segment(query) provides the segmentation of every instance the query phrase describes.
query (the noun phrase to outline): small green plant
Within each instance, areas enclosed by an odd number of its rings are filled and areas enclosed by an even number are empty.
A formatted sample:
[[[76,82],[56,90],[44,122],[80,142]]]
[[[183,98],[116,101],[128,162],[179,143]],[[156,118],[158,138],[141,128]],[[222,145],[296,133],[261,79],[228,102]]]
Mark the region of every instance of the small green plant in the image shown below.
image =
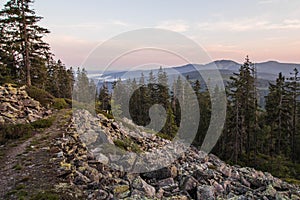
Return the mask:
[[[139,145],[135,143],[131,140],[128,138],[123,139],[125,140],[119,140],[121,139],[114,140],[115,145],[124,150],[133,152],[137,153],[141,153],[142,151],[139,146]]]
[[[291,184],[297,185],[300,186],[300,180],[289,178],[284,178],[285,181]]]
[[[55,117],[49,117],[51,118],[41,119],[36,121],[32,123],[31,124],[32,127],[36,129],[45,128],[50,128],[48,127],[52,126],[53,122],[55,121]]]
[[[11,124],[4,124],[0,125],[0,144],[4,144],[9,140],[17,139],[31,135],[32,133],[33,128],[32,127],[30,124],[15,124],[17,125]]]
[[[29,96],[34,99],[40,102],[42,106],[47,107],[47,108],[51,105],[54,100],[54,98],[51,94],[44,90],[33,86],[29,87],[27,87],[26,90]]]
[[[53,103],[52,106],[53,108],[59,110],[69,108],[69,106],[65,100],[66,99],[60,98],[55,98]]]
[[[21,190],[19,191],[18,191],[17,195],[19,200],[23,200],[27,199],[28,193],[27,191]]]
[[[14,166],[13,169],[18,170],[18,171],[23,169],[22,165],[18,164]]]
[[[156,134],[158,137],[168,140],[172,141],[173,139],[173,137],[167,134],[159,132],[159,133]]]
[[[30,199],[31,200],[58,200],[60,199],[59,195],[56,194],[50,191],[42,191],[40,192]]]
[[[24,184],[21,184],[17,185],[15,189],[17,190],[21,190],[25,188],[25,185]]]

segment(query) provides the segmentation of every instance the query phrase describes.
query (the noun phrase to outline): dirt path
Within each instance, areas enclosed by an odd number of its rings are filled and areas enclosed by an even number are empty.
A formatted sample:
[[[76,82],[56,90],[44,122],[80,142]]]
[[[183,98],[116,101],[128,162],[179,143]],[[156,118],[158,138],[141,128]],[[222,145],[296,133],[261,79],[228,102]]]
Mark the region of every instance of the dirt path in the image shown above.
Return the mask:
[[[53,162],[51,158],[55,156],[53,152],[50,150],[51,141],[55,138],[61,137],[65,130],[65,127],[71,116],[69,110],[63,110],[54,114],[56,118],[52,126],[44,130],[39,131],[29,138],[11,142],[5,145],[0,147],[0,199],[32,199],[34,196],[41,192],[47,196],[47,190],[50,196],[55,185],[59,184],[61,181],[57,176],[57,163]],[[36,200],[41,197],[36,196]]]

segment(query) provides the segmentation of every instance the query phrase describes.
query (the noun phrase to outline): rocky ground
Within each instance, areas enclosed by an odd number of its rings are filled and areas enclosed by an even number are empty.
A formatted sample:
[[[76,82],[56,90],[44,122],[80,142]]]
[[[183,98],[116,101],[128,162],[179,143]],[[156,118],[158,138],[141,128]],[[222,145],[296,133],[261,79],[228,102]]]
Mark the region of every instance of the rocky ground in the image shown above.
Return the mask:
[[[25,86],[20,88],[18,88],[11,84],[7,84],[0,87],[0,124],[7,123],[11,123],[15,124],[32,122],[42,118],[47,115],[51,113],[44,108],[43,108],[39,102],[35,100],[28,96]]]
[[[59,199],[72,199],[69,195],[60,190],[60,185],[63,185],[66,181],[58,177],[56,168],[59,167],[59,163],[57,163],[53,160],[51,158],[56,155],[50,147],[51,141],[55,138],[61,138],[66,129],[65,125],[71,116],[69,111],[63,110],[53,115],[57,118],[56,119],[53,125],[49,128],[36,131],[33,136],[21,139],[17,141],[11,141],[4,145],[0,146],[0,199],[56,199],[54,197],[62,197]],[[72,191],[76,191],[73,188]]]
[[[133,135],[122,123],[116,124],[115,120],[110,120],[101,115],[96,121],[86,111],[79,115],[74,114],[75,118],[81,117],[80,123],[82,128],[78,128],[77,124],[71,122],[64,137],[55,141],[54,144],[60,151],[57,155],[61,161],[62,168],[57,173],[76,186],[83,192],[79,195],[87,199],[204,199],[300,199],[300,191],[298,187],[289,184],[269,174],[249,168],[228,165],[215,156],[199,151],[195,148],[191,147],[179,157],[176,161],[165,167],[155,171],[143,173],[128,173],[121,170],[113,170],[110,166],[114,161],[116,155],[119,160],[122,160],[125,155],[114,154],[111,153],[107,156],[98,152],[92,153],[96,147],[90,144],[97,140],[95,133],[106,135],[108,143],[114,142],[113,138],[129,138],[140,146],[147,146],[143,149],[153,150],[170,143],[162,139],[152,135],[148,138],[146,143],[139,143],[138,138],[145,134],[142,130],[136,129]],[[85,129],[92,131],[86,137],[87,131],[81,131]],[[154,140],[157,146],[151,146]],[[101,129],[96,129],[97,126],[101,126]],[[168,157],[167,151],[164,156]],[[102,143],[98,141],[100,147]],[[80,137],[83,133],[84,137]],[[86,143],[82,143],[83,139]]]
[[[223,199],[300,199],[300,191],[299,187],[287,183],[265,172],[257,171],[251,168],[228,165],[212,154],[207,154],[192,147],[188,147],[179,140],[172,142],[161,138],[151,131],[135,126],[129,119],[121,119],[117,121],[109,119],[102,115],[93,116],[87,111],[60,110],[52,114],[56,119],[50,128],[36,130],[32,136],[15,141],[10,141],[0,147],[0,199],[89,199],[93,200],[120,199],[175,199],[179,200],[192,199],[206,200]],[[12,123],[30,122],[43,117],[45,109],[41,108],[39,103],[29,97],[23,92],[24,88],[18,89],[9,85],[0,88],[0,106],[1,114],[0,120]]]
[[[171,164],[166,167],[152,172],[142,173],[129,173],[114,169],[110,165],[113,160],[113,156],[106,156],[99,153],[91,153],[96,148],[89,149],[90,146],[81,141],[91,142],[96,138],[81,137],[82,133],[77,133],[83,130],[78,128],[71,117],[71,110],[63,110],[55,114],[57,118],[54,124],[49,128],[36,133],[33,137],[10,143],[1,147],[0,176],[0,199],[133,199],[299,199],[300,191],[298,187],[284,182],[266,173],[249,168],[244,168],[228,165],[213,155],[208,155],[194,148],[190,148]],[[119,124],[100,115],[98,119],[99,125],[92,120],[89,126],[84,122],[86,129],[101,125],[101,132],[108,136],[107,142],[113,142],[119,139],[130,137],[134,143],[143,148],[138,152],[151,151],[161,148],[161,145],[171,143],[151,134],[144,142],[138,142],[143,134],[142,130],[137,129],[134,134],[123,124]],[[92,117],[88,114],[84,114],[87,118]],[[152,144],[154,140],[158,144]],[[129,152],[133,150],[128,147]]]

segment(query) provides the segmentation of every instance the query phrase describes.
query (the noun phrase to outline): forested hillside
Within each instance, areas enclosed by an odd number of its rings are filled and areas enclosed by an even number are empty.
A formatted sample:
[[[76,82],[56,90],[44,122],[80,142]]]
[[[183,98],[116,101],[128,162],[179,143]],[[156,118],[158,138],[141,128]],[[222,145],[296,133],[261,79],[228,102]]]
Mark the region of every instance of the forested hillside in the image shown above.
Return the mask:
[[[212,118],[212,101],[227,101],[227,111],[226,122],[221,136],[211,152],[229,164],[241,167],[252,167],[258,170],[269,172],[273,175],[293,184],[300,184],[300,75],[297,66],[287,77],[279,73],[275,83],[268,83],[269,94],[264,97],[258,92],[258,79],[255,67],[247,56],[237,73],[231,74],[226,89],[226,95],[225,100],[217,86],[212,95],[205,84],[199,80],[191,80],[189,76],[179,77],[168,87],[170,78],[162,67],[156,73],[150,72],[146,79],[143,73],[139,79],[117,80],[110,91],[106,83],[98,90],[94,81],[89,79],[87,72],[84,68],[77,68],[76,73],[71,66],[65,66],[61,60],[57,60],[51,51],[50,45],[45,42],[44,37],[51,32],[46,28],[42,27],[38,24],[43,18],[37,15],[32,8],[33,0],[9,0],[0,12],[0,86],[0,90],[0,142],[2,146],[10,142],[28,136],[24,131],[34,134],[43,133],[44,128],[49,131],[53,131],[52,124],[55,120],[50,118],[43,122],[43,117],[47,117],[52,113],[45,110],[54,110],[69,109],[75,106],[85,108],[87,104],[94,102],[96,113],[104,117],[108,128],[112,128],[113,120],[118,115],[132,119],[132,126],[147,126],[150,122],[149,109],[156,104],[160,104],[166,111],[166,121],[161,130],[152,130],[159,139],[151,141],[162,141],[166,143],[174,139],[182,123],[200,124],[192,144],[193,151],[189,152],[195,160],[201,148]],[[197,99],[194,103],[187,106],[192,109],[198,104],[200,111],[200,120],[190,119],[182,119],[181,114],[183,106],[179,102],[186,103],[191,95],[190,85]],[[68,170],[60,176],[80,177],[80,184],[73,179],[79,185],[86,181],[80,174],[71,170],[71,164],[63,162],[71,158],[65,154],[70,151],[70,155],[75,154],[72,146],[66,148],[67,144],[56,143],[64,154],[60,156],[69,158],[61,161]],[[130,150],[143,151],[126,137],[118,138],[113,142],[124,150]],[[60,134],[65,135],[62,129],[67,127],[63,124],[54,124]],[[220,162],[224,167],[225,164],[213,157],[208,156],[209,162]],[[258,103],[261,98],[265,99],[266,105],[262,107]],[[208,174],[201,174],[208,180],[216,180]],[[220,166],[210,165],[211,170],[221,170]],[[201,195],[194,191],[190,191],[189,196],[197,195]],[[80,160],[73,165],[81,169]],[[264,196],[252,188],[257,197]],[[124,106],[129,106],[129,112],[124,112]],[[77,136],[72,136],[74,141],[79,143]],[[228,195],[225,190],[217,194]],[[79,147],[86,153],[85,145]],[[199,183],[193,179],[192,175],[189,180]],[[130,105],[123,105],[127,100]],[[176,183],[180,185],[182,181],[178,180]],[[103,172],[106,178],[111,177]],[[117,130],[116,135],[123,131]],[[260,182],[257,187],[265,184]],[[63,119],[61,110],[59,116]],[[67,123],[68,128],[73,126]],[[164,184],[156,182],[152,184]],[[178,166],[183,163],[177,162]],[[240,172],[244,171],[234,168]],[[248,169],[245,174],[250,173]]]
[[[289,77],[284,77],[280,72],[275,84],[269,82],[269,94],[265,96],[266,104],[265,108],[258,106],[258,99],[260,98],[256,84],[257,80],[254,66],[248,58],[240,68],[239,73],[233,74],[227,87],[227,117],[225,126],[222,135],[214,149],[213,153],[230,163],[254,167],[271,172],[280,177],[295,179],[299,179],[300,169],[300,151],[299,116],[300,112],[299,95],[299,73],[296,67]],[[167,112],[167,120],[165,126],[160,132],[162,137],[170,139],[175,136],[180,125],[180,106],[178,100],[187,98],[190,95],[183,92],[188,90],[188,85],[192,85],[194,91],[197,96],[201,115],[198,132],[194,142],[195,147],[201,148],[202,143],[206,135],[211,118],[211,101],[209,92],[206,85],[201,84],[199,80],[194,81],[182,80],[179,76],[170,89],[165,87],[168,80],[168,74],[161,68],[156,75],[151,72],[147,81],[142,73],[140,80],[132,79],[115,82],[116,86],[113,91],[116,97],[122,97],[121,99],[113,98],[113,103],[124,102],[126,98],[130,100],[130,113],[122,113],[131,117],[136,124],[146,126],[150,121],[148,114],[150,107],[157,103],[162,103]],[[110,103],[111,95],[105,83],[100,90],[99,94],[100,108],[111,112],[111,105]],[[218,99],[218,88],[216,88],[213,96]],[[120,110],[126,110],[120,105]],[[133,92],[133,96],[127,96]]]

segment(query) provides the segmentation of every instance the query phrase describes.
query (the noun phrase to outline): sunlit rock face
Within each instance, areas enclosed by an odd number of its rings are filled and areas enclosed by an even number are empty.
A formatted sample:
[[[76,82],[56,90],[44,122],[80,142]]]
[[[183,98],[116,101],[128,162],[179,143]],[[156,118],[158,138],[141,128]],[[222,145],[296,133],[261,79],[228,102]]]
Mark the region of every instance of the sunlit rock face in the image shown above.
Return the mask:
[[[25,86],[19,88],[11,84],[7,84],[0,87],[0,124],[8,123],[17,124],[34,122],[35,121],[42,118],[51,113],[44,108],[43,108],[39,102],[29,97],[25,89]]]

